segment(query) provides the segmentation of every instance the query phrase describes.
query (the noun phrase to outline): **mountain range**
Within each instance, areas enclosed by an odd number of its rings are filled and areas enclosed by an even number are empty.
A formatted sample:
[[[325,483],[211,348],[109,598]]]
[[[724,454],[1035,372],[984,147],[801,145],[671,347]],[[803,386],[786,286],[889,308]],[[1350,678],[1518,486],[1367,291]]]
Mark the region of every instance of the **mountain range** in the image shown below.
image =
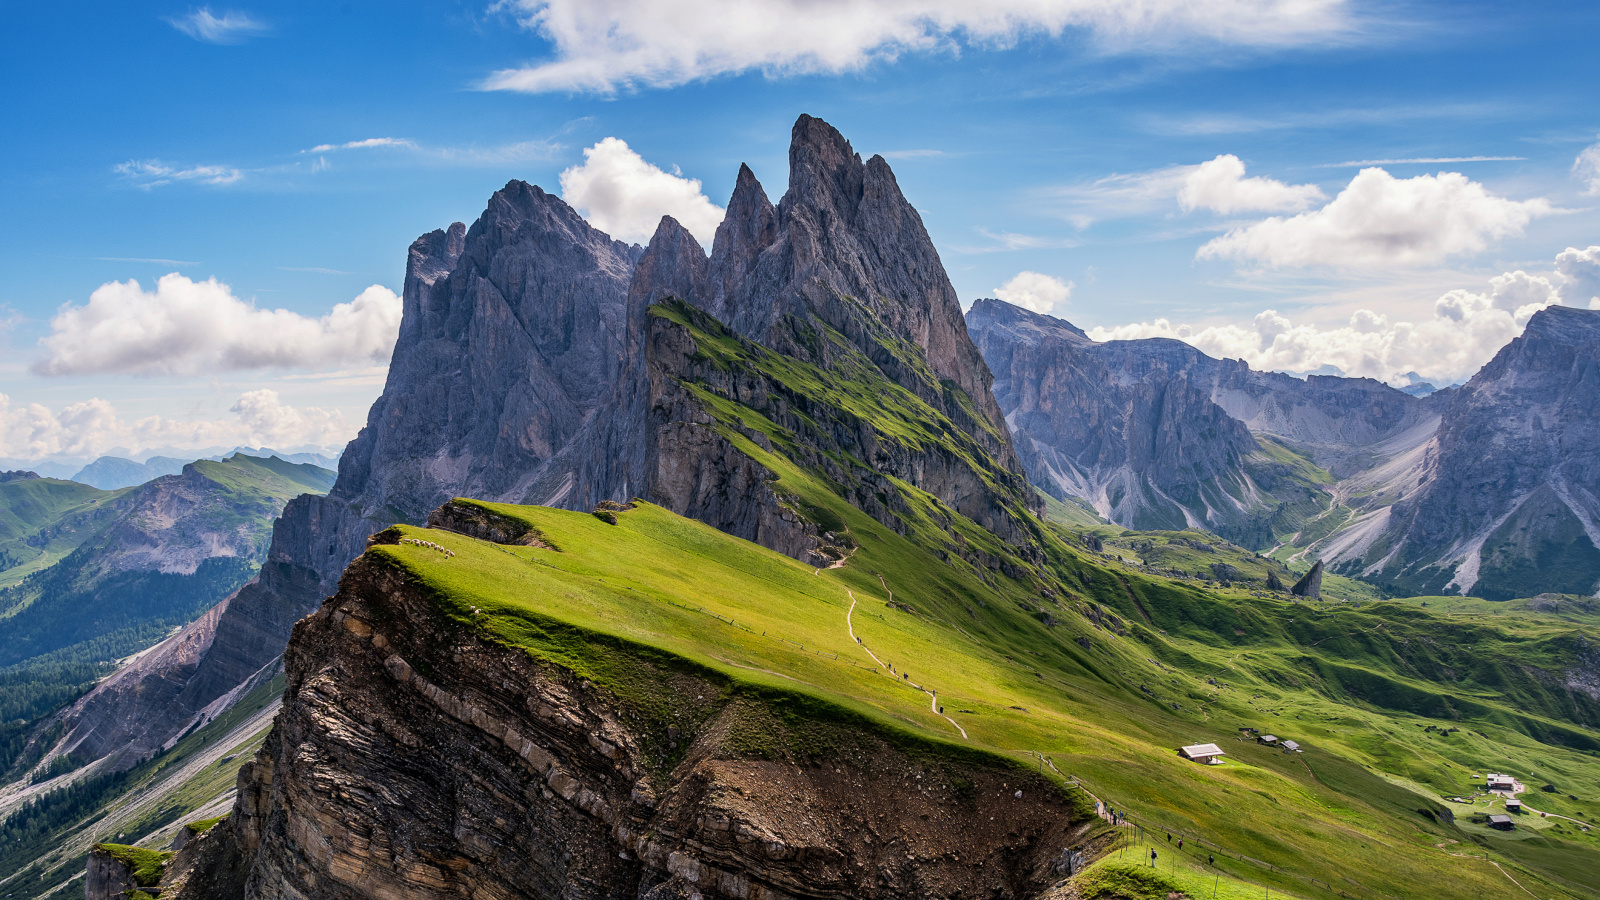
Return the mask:
[[[76,482],[42,478],[30,473],[10,473],[0,484],[0,667],[7,681],[3,732],[4,767],[26,770],[49,750],[90,759],[134,748],[67,741],[50,748],[63,731],[40,725],[26,753],[24,725],[105,676],[111,662],[142,651],[232,593],[253,575],[265,554],[270,524],[291,496],[328,488],[333,473],[310,465],[236,455],[224,461],[202,460],[185,465],[180,473],[157,478],[137,487],[105,492]]]
[[[39,767],[72,751],[95,758],[72,783],[105,785],[69,838],[27,863],[28,884],[55,885],[88,861],[87,898],[158,889],[162,897],[635,897],[642,898],[1203,896],[1200,884],[1297,896],[1478,897],[1506,890],[1505,873],[1439,849],[1472,841],[1542,892],[1600,897],[1592,838],[1555,829],[1593,814],[1600,789],[1600,666],[1592,610],[1562,595],[1464,612],[1431,608],[1440,598],[1357,605],[1260,587],[1251,576],[1289,574],[1268,557],[1384,571],[1323,551],[1380,509],[1413,522],[1452,469],[1437,462],[1459,410],[1519,400],[1486,380],[1418,397],[1369,380],[1263,374],[1170,341],[1096,343],[1070,324],[986,300],[964,315],[929,236],[882,156],[863,160],[827,122],[801,115],[791,134],[789,184],[776,204],[743,166],[709,252],[669,217],[644,248],[610,240],[558,198],[520,181],[495,192],[480,219],[423,235],[409,250],[402,325],[385,388],[327,490],[288,501],[257,578],[32,733]],[[1458,795],[1489,765],[1550,773],[1549,820],[1531,840],[1501,840]],[[1585,350],[1559,340],[1508,359],[1509,379],[1539,398],[1542,429],[1582,410],[1566,385],[1585,376]],[[1142,530],[1210,529],[1263,555],[1194,536],[1152,538],[1136,566],[1100,537],[1044,517],[1065,500]],[[1139,833],[1110,823],[1109,806],[1191,844],[1133,895],[1115,853]],[[1582,480],[1581,449],[1557,442],[1544,458],[1517,449],[1532,478]],[[1202,767],[1172,751],[1204,740],[1224,743],[1228,763]],[[0,837],[29,852],[56,833],[12,820]],[[70,774],[28,814],[68,809]],[[1263,728],[1306,742],[1304,755],[1255,740]],[[1182,554],[1230,560],[1195,569]]]
[[[1080,498],[1111,522],[1134,529],[1203,528],[1289,561],[1323,560],[1332,570],[1367,579],[1397,594],[1474,594],[1499,600],[1545,592],[1593,594],[1600,589],[1600,532],[1595,528],[1596,455],[1593,378],[1600,347],[1600,312],[1554,307],[1534,313],[1526,329],[1465,385],[1417,397],[1372,380],[1313,375],[1303,379],[1251,370],[1242,361],[1212,359],[1185,343],[1162,339],[1097,342],[1064,321],[994,300],[979,300],[967,314],[969,328],[996,376],[996,393],[1033,484],[1059,499]]]

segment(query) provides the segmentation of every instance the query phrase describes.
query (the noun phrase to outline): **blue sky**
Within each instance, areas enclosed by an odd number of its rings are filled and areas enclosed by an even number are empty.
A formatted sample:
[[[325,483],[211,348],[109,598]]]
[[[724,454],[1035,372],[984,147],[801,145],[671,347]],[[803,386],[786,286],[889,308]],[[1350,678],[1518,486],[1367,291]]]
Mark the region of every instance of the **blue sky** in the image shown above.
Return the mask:
[[[343,443],[380,389],[394,307],[381,289],[399,291],[407,244],[423,231],[475,218],[492,191],[515,177],[561,192],[561,173],[578,167],[569,198],[592,218],[631,228],[666,211],[712,221],[746,161],[775,197],[783,192],[788,128],[801,111],[828,119],[864,154],[884,153],[929,227],[963,302],[1000,293],[1109,336],[1181,335],[1207,351],[1297,372],[1323,366],[1395,380],[1411,369],[1439,382],[1467,377],[1546,303],[1588,306],[1600,283],[1600,123],[1600,9],[1591,3],[1369,3],[1332,0],[1151,0],[1149,19],[1131,20],[1115,2],[998,0],[990,6],[935,0],[855,3],[518,0],[509,3],[11,4],[0,61],[9,139],[0,143],[0,259],[8,275],[0,289],[0,458],[91,456],[114,447]],[[597,185],[640,190],[619,208]]]

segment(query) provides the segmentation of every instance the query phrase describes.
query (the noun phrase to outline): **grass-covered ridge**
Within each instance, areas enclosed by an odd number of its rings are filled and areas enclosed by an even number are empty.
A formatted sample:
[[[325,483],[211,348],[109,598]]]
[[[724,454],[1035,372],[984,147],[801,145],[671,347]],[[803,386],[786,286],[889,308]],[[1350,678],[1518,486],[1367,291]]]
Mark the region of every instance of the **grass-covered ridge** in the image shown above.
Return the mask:
[[[1564,793],[1534,795],[1529,805],[1592,822],[1600,802],[1600,762],[1592,752],[1544,743],[1524,732],[1545,728],[1558,737],[1589,733],[1556,717],[1515,713],[1517,703],[1484,688],[1454,692],[1412,652],[1433,627],[1488,657],[1559,657],[1572,623],[1536,618],[1499,623],[1454,618],[1395,603],[1334,610],[1203,590],[1102,567],[1061,548],[1046,566],[1020,579],[938,559],[849,505],[833,509],[860,545],[844,568],[817,570],[643,503],[608,522],[588,514],[484,504],[493,513],[522,520],[561,550],[499,546],[436,530],[398,529],[452,549],[454,557],[414,543],[377,546],[369,552],[406,569],[463,623],[626,692],[626,671],[616,661],[636,652],[664,653],[720,674],[735,693],[773,703],[818,702],[808,715],[830,708],[931,747],[973,747],[1052,773],[1033,753],[1142,821],[1226,848],[1222,874],[1308,897],[1333,896],[1310,880],[1346,871],[1351,897],[1493,897],[1509,886],[1499,869],[1460,853],[1487,855],[1551,896],[1598,896],[1595,837],[1562,820],[1537,820],[1508,836],[1471,823],[1471,808],[1440,798],[1471,795],[1471,775],[1496,770],[1549,773]],[[1176,758],[1173,747],[1200,740],[1219,741],[1229,753],[1226,765],[1205,768]],[[1241,724],[1300,739],[1307,753],[1289,754],[1235,738]],[[930,689],[967,739],[908,680]],[[895,666],[894,675],[877,668],[866,649]],[[618,652],[594,653],[596,640]],[[1057,580],[1035,584],[1047,569]]]

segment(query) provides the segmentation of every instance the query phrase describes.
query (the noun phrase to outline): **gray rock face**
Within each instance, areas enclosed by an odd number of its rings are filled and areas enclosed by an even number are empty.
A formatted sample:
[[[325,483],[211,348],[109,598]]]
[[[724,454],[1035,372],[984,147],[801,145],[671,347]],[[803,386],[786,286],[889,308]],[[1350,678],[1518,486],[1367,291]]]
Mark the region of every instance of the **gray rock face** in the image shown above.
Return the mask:
[[[85,900],[120,900],[129,896],[138,886],[128,865],[100,849],[93,849],[89,855],[84,890]]]
[[[707,296],[689,299],[735,332],[786,354],[818,363],[826,360],[826,346],[817,351],[796,338],[785,317],[816,317],[861,349],[892,379],[981,436],[988,450],[1009,469],[1019,468],[991,390],[993,377],[970,337],[954,290],[919,215],[902,194],[887,161],[877,155],[863,163],[842,135],[822,120],[802,115],[792,130],[789,190],[774,210],[749,168],[742,168],[727,213],[714,241]],[[972,404],[969,413],[945,393],[958,389]],[[896,352],[905,342],[916,346],[918,353]]]
[[[1079,496],[1117,524],[1142,529],[1206,528],[1252,547],[1271,546],[1329,508],[1334,497],[1295,457],[1329,469],[1336,476],[1364,472],[1426,441],[1437,421],[1428,403],[1371,380],[1314,376],[1303,381],[1283,374],[1255,372],[1240,360],[1214,360],[1184,342],[1162,339],[1097,343],[1066,322],[993,300],[978,300],[967,315],[969,328],[996,376],[995,390],[1033,483],[1058,497]]]
[[[1600,312],[1553,306],[1534,315],[1521,336],[1511,342],[1464,386],[1451,392],[1435,439],[1429,450],[1422,486],[1393,507],[1382,529],[1346,567],[1418,592],[1461,591],[1500,600],[1548,591],[1592,595],[1600,588],[1600,434]]]
[[[420,524],[443,501],[461,494],[518,502],[561,503],[563,484],[570,492],[570,469],[550,475],[552,459],[571,446],[615,387],[621,368],[627,286],[638,248],[619,244],[593,229],[562,201],[522,182],[513,182],[495,195],[471,231],[459,224],[425,235],[410,247],[404,293],[404,318],[384,393],[369,413],[368,424],[341,457],[339,477],[328,497],[305,495],[290,502],[273,528],[270,551],[258,578],[172,640],[147,663],[98,687],[68,711],[68,741],[91,755],[122,749],[129,764],[198,722],[207,720],[274,670],[293,626],[336,589],[338,576],[374,532],[398,521]]]
[[[840,134],[821,120],[802,115],[793,130],[789,189],[775,208],[748,167],[742,168],[708,260],[677,222],[664,221],[635,274],[633,293],[637,301],[681,300],[705,315],[703,334],[722,329],[777,356],[802,361],[840,380],[858,359],[876,377],[913,394],[931,417],[949,421],[952,432],[975,445],[966,457],[951,446],[909,447],[816,391],[748,368],[735,372],[705,358],[688,335],[661,316],[645,324],[654,462],[648,494],[670,508],[804,559],[819,536],[759,485],[776,479],[714,432],[710,415],[680,385],[692,383],[732,400],[797,436],[796,460],[846,487],[853,504],[894,528],[898,526],[885,476],[900,478],[948,502],[953,509],[1015,542],[1027,529],[1017,511],[1034,504],[991,390],[992,376],[967,333],[959,303],[917,213],[903,196],[881,156],[863,163]],[[861,473],[839,469],[838,458],[866,461]]]
[[[1307,573],[1289,590],[1292,594],[1310,599],[1320,599],[1324,570],[1323,562],[1319,559]]]

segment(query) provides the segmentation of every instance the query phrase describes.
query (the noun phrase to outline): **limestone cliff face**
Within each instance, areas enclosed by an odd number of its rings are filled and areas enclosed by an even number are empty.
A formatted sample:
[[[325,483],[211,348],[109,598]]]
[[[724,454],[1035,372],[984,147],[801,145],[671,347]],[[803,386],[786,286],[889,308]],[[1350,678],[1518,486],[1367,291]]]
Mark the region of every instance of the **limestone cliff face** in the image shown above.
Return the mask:
[[[396,571],[364,556],[347,571],[339,593],[297,628],[285,658],[290,682],[276,727],[255,760],[242,771],[233,816],[191,847],[198,859],[179,898],[437,898],[465,896],[539,898],[716,898],[1034,896],[1061,876],[1055,864],[1082,839],[1085,815],[1066,796],[1022,769],[906,754],[862,728],[816,723],[813,738],[832,745],[827,752],[754,758],[738,750],[739,729],[800,726],[768,720],[760,703],[732,692],[716,674],[661,659],[629,661],[673,702],[659,709],[635,704],[563,668],[485,641],[439,611]]]
[[[1554,307],[1536,313],[1523,331],[1467,383],[1449,396],[1435,442],[1429,447],[1425,480],[1414,494],[1393,506],[1381,535],[1365,548],[1365,557],[1346,566],[1421,592],[1461,591],[1502,600],[1546,591],[1587,594],[1600,590],[1600,402],[1600,312]]]

